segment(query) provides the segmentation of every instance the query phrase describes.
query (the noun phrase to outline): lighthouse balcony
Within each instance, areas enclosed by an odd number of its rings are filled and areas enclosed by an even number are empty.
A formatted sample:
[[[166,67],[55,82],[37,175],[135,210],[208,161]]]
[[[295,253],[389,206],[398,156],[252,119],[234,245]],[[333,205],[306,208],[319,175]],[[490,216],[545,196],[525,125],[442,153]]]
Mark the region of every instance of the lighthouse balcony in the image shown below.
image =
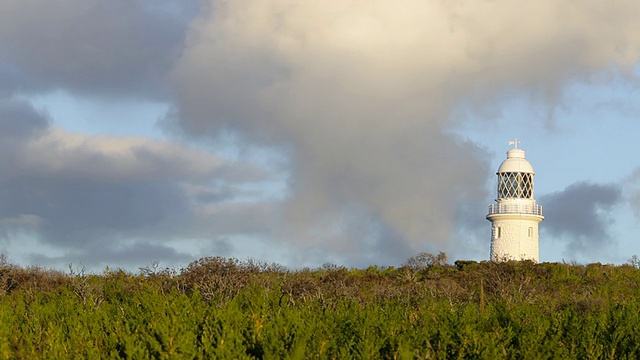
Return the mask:
[[[542,206],[537,204],[493,204],[489,206],[489,210],[488,215],[499,214],[523,214],[536,215],[543,216],[542,211]]]

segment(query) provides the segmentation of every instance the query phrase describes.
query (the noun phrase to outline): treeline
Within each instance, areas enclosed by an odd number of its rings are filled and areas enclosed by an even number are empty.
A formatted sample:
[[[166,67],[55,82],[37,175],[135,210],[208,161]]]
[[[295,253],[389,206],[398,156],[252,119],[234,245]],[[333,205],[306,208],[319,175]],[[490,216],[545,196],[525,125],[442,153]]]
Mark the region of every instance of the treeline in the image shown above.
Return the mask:
[[[24,268],[0,261],[0,356],[7,359],[22,358],[91,359],[116,358],[199,359],[222,358],[314,358],[343,359],[350,358],[421,359],[476,358],[498,359],[503,358],[608,358],[613,359],[640,358],[640,271],[636,266],[623,265],[511,262],[504,263],[461,261],[449,265],[445,254],[418,254],[399,268],[371,266],[365,269],[352,269],[330,264],[314,269],[291,270],[275,264],[216,257],[199,259],[180,270],[147,266],[135,274],[118,269],[95,275],[71,267],[68,273],[34,267]]]

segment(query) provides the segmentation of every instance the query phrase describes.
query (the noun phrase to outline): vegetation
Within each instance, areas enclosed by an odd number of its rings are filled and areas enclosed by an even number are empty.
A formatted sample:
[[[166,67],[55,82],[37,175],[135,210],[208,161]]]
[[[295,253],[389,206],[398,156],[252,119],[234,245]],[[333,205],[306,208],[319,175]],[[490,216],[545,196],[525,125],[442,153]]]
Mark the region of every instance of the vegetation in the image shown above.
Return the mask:
[[[276,265],[214,257],[201,259],[180,270],[160,269],[155,265],[141,269],[138,274],[109,269],[100,275],[85,274],[81,269],[70,269],[69,274],[38,268],[22,268],[2,261],[0,265],[0,357],[8,359],[77,359],[129,358],[133,359],[286,358],[382,358],[395,359],[504,358],[623,359],[640,358],[640,272],[637,266],[590,264],[511,262],[502,263],[463,261],[450,265],[443,253],[438,255],[422,254],[410,259],[400,268],[372,266],[366,269],[352,269],[328,264],[320,268],[291,271]]]

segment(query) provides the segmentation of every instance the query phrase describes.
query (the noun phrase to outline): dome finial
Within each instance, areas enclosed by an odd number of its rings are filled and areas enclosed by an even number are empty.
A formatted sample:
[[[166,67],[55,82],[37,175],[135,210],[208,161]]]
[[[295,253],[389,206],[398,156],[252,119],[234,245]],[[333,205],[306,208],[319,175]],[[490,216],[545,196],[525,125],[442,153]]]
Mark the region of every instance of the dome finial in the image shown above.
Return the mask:
[[[509,141],[509,145],[514,145],[514,148],[518,148],[518,144],[522,142],[520,141],[518,141],[516,137],[515,141]]]

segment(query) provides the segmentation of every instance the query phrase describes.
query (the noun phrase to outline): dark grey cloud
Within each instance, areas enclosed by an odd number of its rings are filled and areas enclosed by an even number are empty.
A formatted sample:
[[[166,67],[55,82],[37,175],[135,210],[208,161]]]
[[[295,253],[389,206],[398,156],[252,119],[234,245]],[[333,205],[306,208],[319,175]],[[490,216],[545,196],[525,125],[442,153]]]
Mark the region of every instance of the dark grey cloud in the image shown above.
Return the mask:
[[[178,2],[174,0],[142,1],[113,0],[109,1],[87,0],[68,0],[57,2],[42,0],[8,0],[0,2],[0,80],[6,81],[0,88],[9,88],[14,92],[36,92],[59,89],[89,95],[149,97],[167,96],[168,90],[165,79],[184,46],[185,33],[189,23],[198,10],[198,0],[187,0]]]
[[[0,173],[0,177],[8,175],[17,171],[23,167],[20,160],[24,145],[24,139],[38,137],[50,127],[50,121],[47,115],[34,109],[28,102],[5,97],[0,97],[0,148],[2,149],[0,153],[0,160],[4,166]]]
[[[6,141],[12,138],[24,138],[30,136],[34,132],[40,131],[46,129],[49,125],[49,120],[47,115],[34,109],[28,102],[5,97],[0,97],[0,136]]]
[[[76,249],[62,256],[50,256],[42,254],[32,254],[27,257],[30,263],[45,267],[61,268],[61,264],[70,266],[75,272],[83,268],[88,271],[98,272],[107,268],[114,269],[119,267],[135,271],[137,267],[144,267],[157,263],[160,270],[167,268],[179,269],[181,265],[184,266],[194,259],[191,255],[178,251],[173,247],[146,241],[140,241],[129,244],[125,241],[112,241],[112,243],[105,242],[81,249]]]
[[[21,74],[14,66],[3,61],[0,61],[0,97],[5,97],[11,95],[17,88],[18,90],[21,80]]]
[[[539,199],[539,203],[543,205],[545,220],[541,228],[548,237],[565,242],[569,251],[575,254],[587,255],[594,251],[598,252],[606,245],[614,241],[609,231],[609,227],[614,220],[609,214],[614,207],[622,203],[622,189],[620,185],[614,184],[598,184],[583,182],[579,182],[571,185],[561,191],[545,195]]]
[[[176,183],[165,180],[151,181],[122,180],[118,181],[105,181],[101,179],[79,178],[66,178],[62,174],[45,177],[27,176],[6,179],[0,182],[0,186],[3,190],[0,195],[0,217],[9,218],[23,214],[35,215],[44,221],[40,230],[46,240],[62,247],[71,248],[84,244],[105,241],[111,236],[116,236],[120,233],[131,233],[160,225],[178,214],[187,215],[189,210],[186,198]]]

